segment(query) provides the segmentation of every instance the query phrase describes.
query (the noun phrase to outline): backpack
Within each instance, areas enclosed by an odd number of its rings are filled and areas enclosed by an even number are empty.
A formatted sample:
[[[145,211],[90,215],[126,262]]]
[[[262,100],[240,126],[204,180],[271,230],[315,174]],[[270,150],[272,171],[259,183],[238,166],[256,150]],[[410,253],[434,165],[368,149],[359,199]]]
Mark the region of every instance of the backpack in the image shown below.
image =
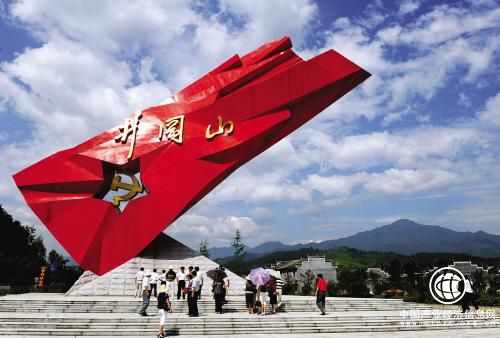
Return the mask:
[[[224,288],[222,283],[216,283],[215,287],[214,288],[214,296],[222,296],[224,293]]]

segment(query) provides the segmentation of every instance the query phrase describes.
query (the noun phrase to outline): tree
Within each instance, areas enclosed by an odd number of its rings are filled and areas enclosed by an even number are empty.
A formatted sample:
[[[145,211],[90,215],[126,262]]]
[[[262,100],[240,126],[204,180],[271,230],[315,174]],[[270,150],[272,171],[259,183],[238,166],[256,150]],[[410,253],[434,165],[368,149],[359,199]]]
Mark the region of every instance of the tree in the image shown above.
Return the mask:
[[[13,219],[11,215],[6,212],[4,208],[0,204],[0,224],[2,231],[2,236],[0,236],[0,283],[12,284],[13,288],[20,287],[32,286],[34,281],[34,277],[38,276],[41,266],[46,264],[45,258],[46,250],[42,239],[35,234],[35,230],[33,226],[22,225],[19,221]]]
[[[401,277],[402,269],[401,262],[397,259],[393,259],[389,264],[389,269],[388,273],[390,274],[390,280],[393,288],[399,288],[400,286]]]
[[[51,250],[48,255],[49,270],[53,272],[58,271],[59,271],[65,268],[67,263],[68,263],[68,259],[65,258],[54,250]]]
[[[340,269],[339,275],[338,288],[341,289],[346,290],[349,295],[353,297],[365,297],[369,295],[369,291],[366,285],[368,277],[368,275],[365,269]]]
[[[367,285],[374,295],[378,295],[382,294],[382,292],[389,288],[388,283],[386,278],[374,272],[369,272],[368,274]]]
[[[304,273],[300,273],[301,280],[299,284],[300,288],[300,293],[303,295],[311,295],[311,294],[315,289],[315,277],[314,273],[310,270],[308,270]]]
[[[245,246],[242,242],[241,232],[237,228],[235,236],[231,244],[231,245],[234,249],[234,260],[239,263],[239,262],[243,261],[244,256],[246,255]]]
[[[76,266],[67,266],[68,260],[56,251],[55,250],[51,250],[48,255],[48,260],[49,268],[46,277],[46,286],[45,290],[52,292],[66,292],[74,283],[82,273],[82,269]]]
[[[200,242],[200,246],[199,250],[200,254],[208,258],[210,257],[209,251],[208,248],[208,241],[205,239]]]

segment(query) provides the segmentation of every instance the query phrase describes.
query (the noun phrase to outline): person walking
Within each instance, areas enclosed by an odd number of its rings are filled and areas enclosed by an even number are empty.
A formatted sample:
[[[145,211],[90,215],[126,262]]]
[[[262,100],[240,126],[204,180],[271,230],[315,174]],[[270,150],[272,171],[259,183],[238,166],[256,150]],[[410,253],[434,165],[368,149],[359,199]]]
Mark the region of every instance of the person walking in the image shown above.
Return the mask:
[[[246,281],[246,283],[244,291],[245,291],[245,298],[247,313],[252,315],[255,304],[254,299],[256,290],[255,286],[247,276]]]
[[[158,311],[160,315],[160,323],[159,330],[157,336],[159,338],[165,337],[164,328],[167,316],[167,313],[172,313],[172,309],[170,299],[168,292],[168,287],[165,282],[162,281],[160,285],[159,291],[157,299],[157,305]]]
[[[186,276],[184,272],[185,268],[182,266],[176,276],[177,290],[177,299],[179,300],[182,294],[182,298],[185,299],[185,293],[184,295],[183,290],[185,287],[185,282]]]
[[[199,316],[198,309],[198,294],[200,290],[201,284],[201,282],[196,270],[193,270],[191,276],[192,276],[191,289],[191,310],[190,317],[197,317]]]
[[[464,290],[465,292],[461,300],[462,313],[465,313],[466,311],[470,311],[469,304],[471,302],[477,312],[478,309],[479,311],[479,306],[476,299],[474,289],[474,284],[470,279],[469,275],[465,275],[465,280],[459,282],[459,291]]]
[[[169,298],[172,299],[173,299],[174,295],[174,286],[176,278],[176,274],[174,270],[173,271],[173,266],[170,265],[166,274],[166,285],[168,290]]]
[[[321,316],[326,314],[325,309],[326,303],[327,283],[322,274],[321,273],[317,275],[316,287],[315,291],[316,299],[316,303],[321,312]]]
[[[155,296],[153,297],[157,297],[157,284],[159,280],[159,274],[157,273],[157,269],[153,269],[153,271],[151,275],[151,282],[150,280],[151,286],[151,293]]]
[[[143,299],[142,306],[139,313],[142,316],[148,316],[147,312],[146,311],[150,301],[151,291],[150,281],[151,271],[147,270],[143,279],[142,286],[142,293]]]
[[[203,281],[204,283],[203,274],[199,272],[201,271],[197,265],[194,269],[195,270],[200,281],[200,288],[198,292],[198,300],[201,300],[201,295],[203,287]]]
[[[219,274],[214,281],[212,285],[212,290],[215,302],[215,311],[218,315],[223,313],[222,306],[224,301],[224,297],[225,283],[223,279]]]
[[[142,292],[142,284],[144,277],[144,269],[142,266],[136,274],[136,280],[135,287],[136,285],[135,297],[138,298],[141,296]]]

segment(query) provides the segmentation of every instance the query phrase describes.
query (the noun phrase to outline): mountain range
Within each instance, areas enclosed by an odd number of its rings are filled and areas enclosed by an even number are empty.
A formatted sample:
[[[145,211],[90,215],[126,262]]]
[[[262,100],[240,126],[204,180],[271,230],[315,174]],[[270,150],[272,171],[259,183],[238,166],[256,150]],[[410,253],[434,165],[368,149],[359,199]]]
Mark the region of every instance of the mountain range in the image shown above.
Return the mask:
[[[483,231],[471,232],[461,232],[434,225],[423,225],[407,219],[401,219],[391,224],[386,225],[367,231],[357,233],[348,237],[320,242],[288,245],[278,241],[269,241],[253,247],[246,247],[247,258],[255,258],[275,251],[291,251],[303,248],[330,249],[338,247],[349,247],[366,251],[388,251],[407,255],[422,252],[439,252],[462,253],[483,257],[500,257],[500,235],[489,234]],[[209,251],[211,259],[230,257],[233,253],[233,247],[211,247]]]

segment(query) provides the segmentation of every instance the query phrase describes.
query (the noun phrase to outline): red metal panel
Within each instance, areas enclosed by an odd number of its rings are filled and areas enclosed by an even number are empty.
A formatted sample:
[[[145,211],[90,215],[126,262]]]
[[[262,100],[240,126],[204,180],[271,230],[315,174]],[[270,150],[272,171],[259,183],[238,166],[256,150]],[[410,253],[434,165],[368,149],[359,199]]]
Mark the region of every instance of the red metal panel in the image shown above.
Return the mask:
[[[291,41],[287,36],[279,40],[270,42],[243,57],[234,56],[172,97],[172,103],[149,108],[130,117],[132,122],[109,130],[73,148],[58,152],[14,175],[14,180],[31,208],[73,258],[84,268],[101,275],[134,257],[161,232],[239,167],[299,127],[371,75],[334,51],[328,51],[305,62],[291,50]],[[116,173],[139,174],[147,194],[129,201],[126,207],[121,211],[102,198],[110,188]],[[123,131],[118,128],[127,126],[131,129],[124,142],[115,140]]]

